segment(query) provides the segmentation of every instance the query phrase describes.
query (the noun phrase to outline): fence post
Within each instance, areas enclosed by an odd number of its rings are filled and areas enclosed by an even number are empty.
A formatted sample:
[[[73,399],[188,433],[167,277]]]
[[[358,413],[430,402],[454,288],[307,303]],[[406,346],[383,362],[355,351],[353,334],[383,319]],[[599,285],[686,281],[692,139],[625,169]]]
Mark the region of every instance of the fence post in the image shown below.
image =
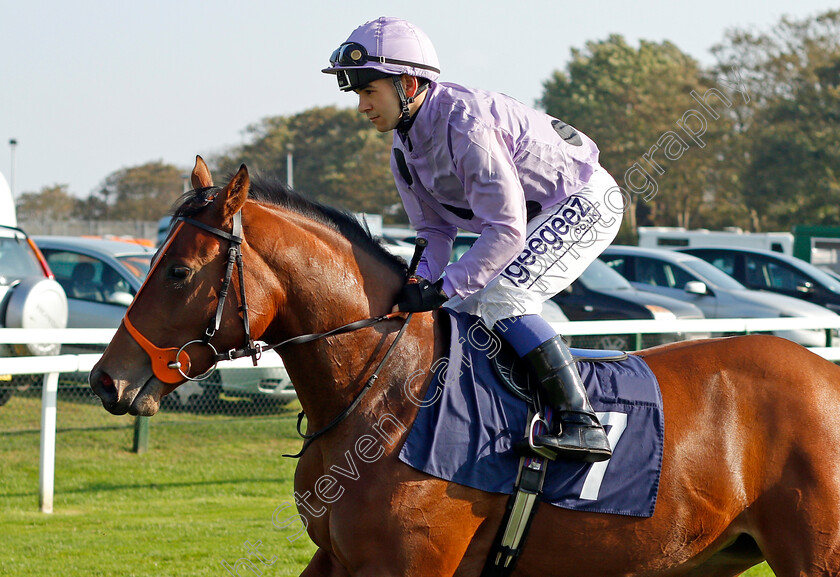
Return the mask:
[[[134,434],[133,451],[138,454],[141,454],[146,452],[148,448],[149,426],[149,417],[141,416],[137,416],[135,420]]]
[[[55,459],[56,414],[58,379],[60,373],[48,373],[44,375],[42,391],[42,404],[39,475],[39,502],[41,513],[53,513],[54,485]]]

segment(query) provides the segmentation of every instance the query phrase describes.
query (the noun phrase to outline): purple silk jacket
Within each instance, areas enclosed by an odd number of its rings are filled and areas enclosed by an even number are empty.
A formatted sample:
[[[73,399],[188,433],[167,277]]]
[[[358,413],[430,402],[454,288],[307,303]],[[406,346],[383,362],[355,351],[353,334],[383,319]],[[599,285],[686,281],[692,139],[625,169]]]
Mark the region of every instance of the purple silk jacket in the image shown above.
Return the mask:
[[[527,218],[554,205],[583,188],[598,165],[598,147],[582,133],[560,121],[502,94],[467,88],[451,83],[433,83],[406,136],[395,130],[391,168],[411,225],[429,243],[416,274],[434,281],[445,272],[443,288],[448,295],[465,298],[481,289],[498,275],[525,248]],[[447,265],[458,228],[481,234],[474,245],[458,262]]]

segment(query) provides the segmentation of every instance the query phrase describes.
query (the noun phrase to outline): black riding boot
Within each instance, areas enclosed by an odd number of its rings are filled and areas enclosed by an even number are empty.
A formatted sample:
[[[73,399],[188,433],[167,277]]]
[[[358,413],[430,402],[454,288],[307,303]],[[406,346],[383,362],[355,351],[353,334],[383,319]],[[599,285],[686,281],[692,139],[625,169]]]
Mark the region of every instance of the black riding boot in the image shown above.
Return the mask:
[[[533,444],[540,445],[555,453],[555,457],[588,462],[604,461],[611,457],[611,451],[607,437],[590,404],[582,381],[575,364],[572,354],[560,336],[555,336],[526,355],[525,359],[533,369],[543,393],[555,412],[552,418],[551,434],[536,436]]]

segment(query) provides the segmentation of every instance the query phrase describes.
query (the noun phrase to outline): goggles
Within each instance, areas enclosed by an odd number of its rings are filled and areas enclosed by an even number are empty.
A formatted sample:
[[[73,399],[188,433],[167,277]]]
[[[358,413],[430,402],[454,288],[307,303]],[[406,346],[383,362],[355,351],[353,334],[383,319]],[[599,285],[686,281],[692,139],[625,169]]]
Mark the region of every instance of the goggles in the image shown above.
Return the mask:
[[[339,69],[336,73],[339,89],[343,91],[347,91],[354,90],[370,83],[377,79],[390,77],[395,75],[386,73],[370,68],[360,68],[358,69]]]
[[[353,67],[362,66],[369,62],[376,62],[382,64],[393,64],[418,68],[432,71],[440,74],[440,70],[431,66],[414,62],[371,55],[368,52],[363,45],[357,42],[348,42],[339,46],[332,54],[330,58],[330,62],[333,67]]]

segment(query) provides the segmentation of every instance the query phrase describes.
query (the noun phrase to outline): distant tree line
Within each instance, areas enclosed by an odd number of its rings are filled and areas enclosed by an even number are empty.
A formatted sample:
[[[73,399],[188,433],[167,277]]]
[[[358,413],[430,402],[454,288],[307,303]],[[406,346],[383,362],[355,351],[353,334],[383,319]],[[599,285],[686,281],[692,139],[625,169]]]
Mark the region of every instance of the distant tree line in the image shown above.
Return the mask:
[[[840,11],[834,10],[801,21],[784,18],[766,33],[731,31],[712,50],[718,63],[707,69],[670,42],[641,42],[637,48],[617,34],[572,50],[570,63],[547,79],[538,106],[591,136],[600,147],[602,164],[618,179],[625,218],[620,240],[630,241],[638,225],[720,228],[731,225],[754,231],[788,230],[795,224],[840,225]],[[207,160],[221,175],[245,162],[255,174],[287,180],[287,153],[293,153],[295,189],[316,200],[351,210],[384,214],[387,223],[405,220],[389,169],[391,134],[378,134],[355,109],[312,108],[296,115],[270,117],[246,128],[246,142]],[[114,171],[86,200],[75,199],[63,184],[18,196],[19,219],[93,218],[154,220],[164,215],[183,190],[183,176],[189,169],[158,161]]]

